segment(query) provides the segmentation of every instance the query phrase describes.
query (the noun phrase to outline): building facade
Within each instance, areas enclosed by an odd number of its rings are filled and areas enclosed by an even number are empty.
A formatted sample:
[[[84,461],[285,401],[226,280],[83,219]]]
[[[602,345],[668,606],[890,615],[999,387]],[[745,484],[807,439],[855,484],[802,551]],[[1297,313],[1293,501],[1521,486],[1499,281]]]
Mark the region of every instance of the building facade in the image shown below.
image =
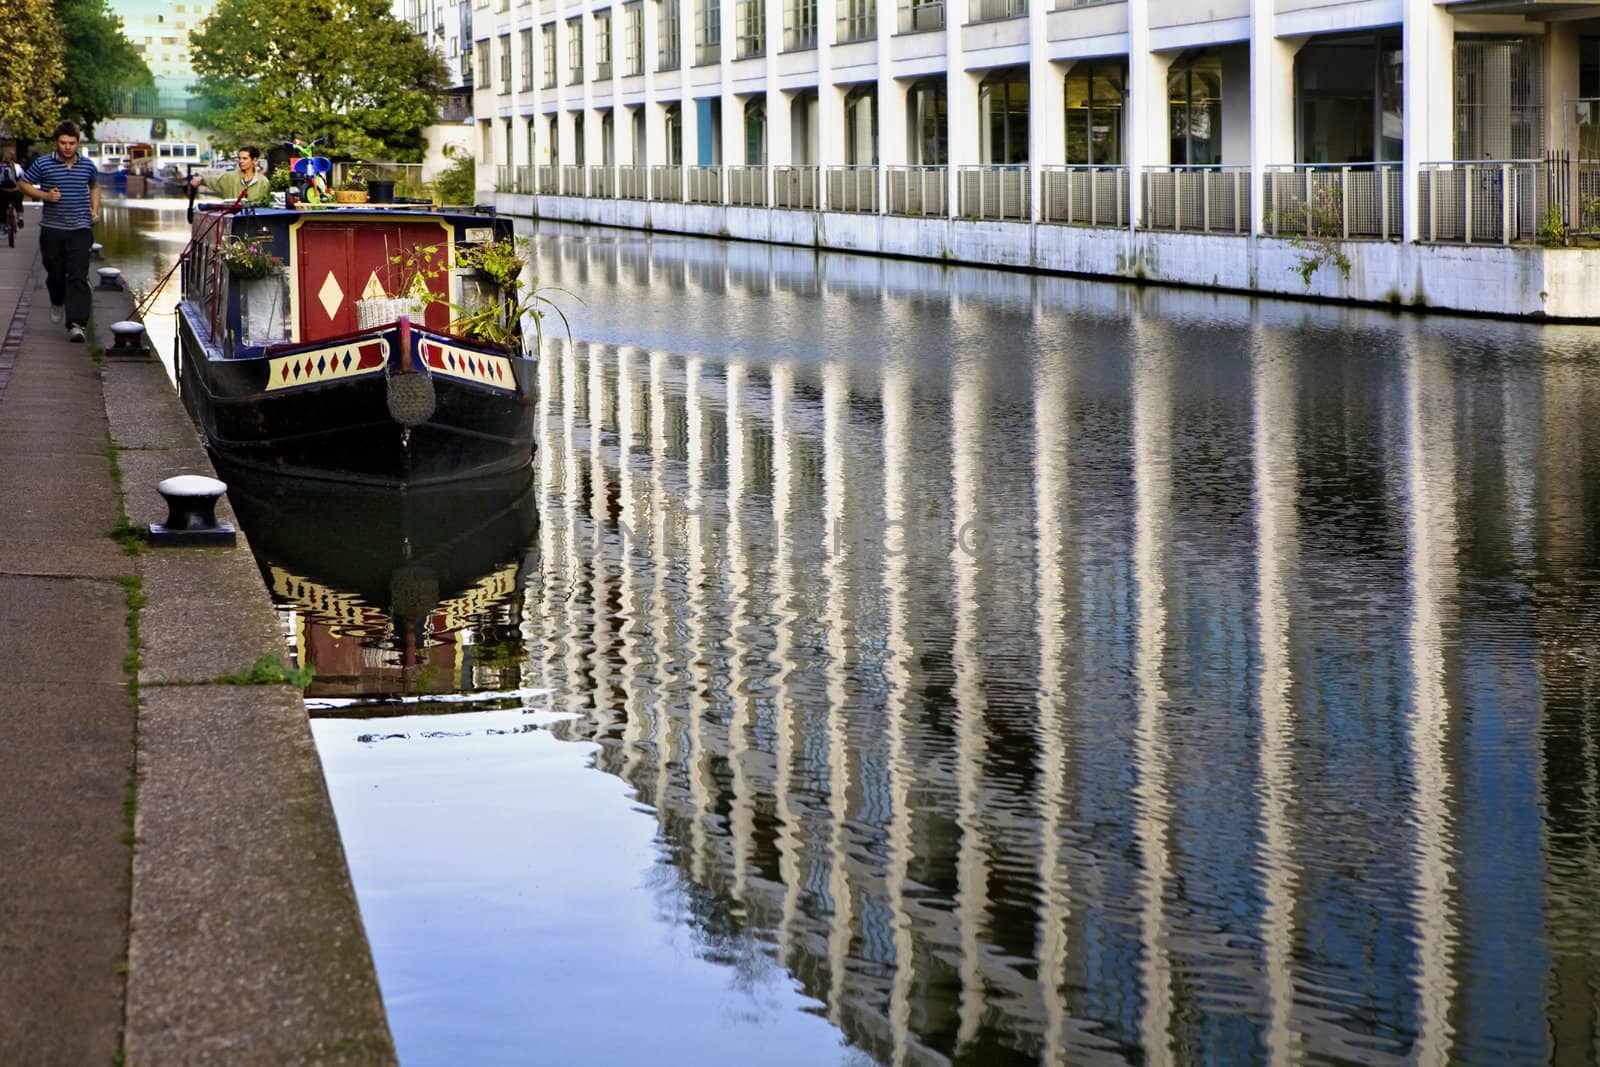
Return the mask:
[[[1553,245],[1600,224],[1600,145],[1600,3],[1461,0],[743,0],[472,0],[474,150],[496,188],[512,211],[785,241],[781,210],[878,219],[834,219],[831,246],[1104,274],[1078,250],[1040,260],[1041,225],[1124,232],[1112,257],[1156,277],[1175,254],[1137,235],[1163,233],[1354,241],[1351,270],[1322,272],[1306,289],[1356,299],[1438,302],[1387,281],[1416,271],[1409,257],[1373,245]],[[1517,300],[1555,292],[1536,307],[1472,308],[1575,317],[1585,309],[1563,297],[1589,269],[1581,252],[1556,262],[1530,248],[1498,257],[1535,281]],[[926,222],[1021,224],[1028,234],[1022,263],[1004,225],[974,243],[928,236]],[[717,207],[719,214],[626,208],[627,203]],[[1204,247],[1182,251],[1202,273],[1215,254]],[[1335,275],[1361,292],[1323,292]],[[1282,273],[1259,262],[1244,274]]]

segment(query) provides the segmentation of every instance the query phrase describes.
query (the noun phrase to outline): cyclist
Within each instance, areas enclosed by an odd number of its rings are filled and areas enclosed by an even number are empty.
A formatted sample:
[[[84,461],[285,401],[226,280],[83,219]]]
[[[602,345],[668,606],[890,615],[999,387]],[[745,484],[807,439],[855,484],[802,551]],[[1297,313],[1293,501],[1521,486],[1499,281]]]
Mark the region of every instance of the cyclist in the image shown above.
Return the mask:
[[[21,228],[23,195],[18,183],[21,172],[15,160],[14,148],[7,147],[0,151],[0,218],[4,224],[9,242],[14,245],[16,230]]]

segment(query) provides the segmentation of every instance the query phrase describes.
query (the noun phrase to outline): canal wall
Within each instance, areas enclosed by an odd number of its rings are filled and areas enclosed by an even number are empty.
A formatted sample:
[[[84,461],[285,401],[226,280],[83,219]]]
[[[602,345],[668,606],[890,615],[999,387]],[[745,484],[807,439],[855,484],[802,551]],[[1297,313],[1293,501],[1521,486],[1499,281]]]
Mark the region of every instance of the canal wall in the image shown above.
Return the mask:
[[[1349,261],[1348,276],[1331,263],[1321,264],[1306,281],[1300,270],[1310,251],[1285,238],[1117,229],[737,207],[595,198],[494,194],[496,209],[514,216],[790,245],[826,250],[1309,299],[1460,312],[1514,318],[1577,321],[1600,321],[1600,249],[1529,246],[1430,244],[1351,240],[1335,245]]]

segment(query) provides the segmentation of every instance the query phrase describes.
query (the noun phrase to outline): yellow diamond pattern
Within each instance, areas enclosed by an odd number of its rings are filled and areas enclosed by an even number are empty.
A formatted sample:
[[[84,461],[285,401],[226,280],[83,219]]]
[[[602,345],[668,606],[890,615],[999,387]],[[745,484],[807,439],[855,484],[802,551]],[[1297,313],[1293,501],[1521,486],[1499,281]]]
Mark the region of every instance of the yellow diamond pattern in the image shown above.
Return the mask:
[[[318,299],[330,319],[334,318],[344,299],[344,293],[332,271],[330,270],[317,294]]]

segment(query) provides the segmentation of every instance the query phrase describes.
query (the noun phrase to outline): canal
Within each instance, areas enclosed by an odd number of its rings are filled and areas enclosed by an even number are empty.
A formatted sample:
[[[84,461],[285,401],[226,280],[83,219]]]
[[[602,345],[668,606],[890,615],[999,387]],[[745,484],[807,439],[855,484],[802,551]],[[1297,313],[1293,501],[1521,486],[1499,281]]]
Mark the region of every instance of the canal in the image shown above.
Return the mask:
[[[278,603],[288,649],[318,670],[306,699],[403,1063],[939,1064],[1208,1062],[1525,1063],[1600,1059],[1600,434],[1600,330],[1395,314],[538,223],[533,266],[571,325],[547,320],[533,483],[408,502],[315,497],[283,485],[230,490]],[[107,252],[136,284],[181,249],[181,217],[113,206]]]

